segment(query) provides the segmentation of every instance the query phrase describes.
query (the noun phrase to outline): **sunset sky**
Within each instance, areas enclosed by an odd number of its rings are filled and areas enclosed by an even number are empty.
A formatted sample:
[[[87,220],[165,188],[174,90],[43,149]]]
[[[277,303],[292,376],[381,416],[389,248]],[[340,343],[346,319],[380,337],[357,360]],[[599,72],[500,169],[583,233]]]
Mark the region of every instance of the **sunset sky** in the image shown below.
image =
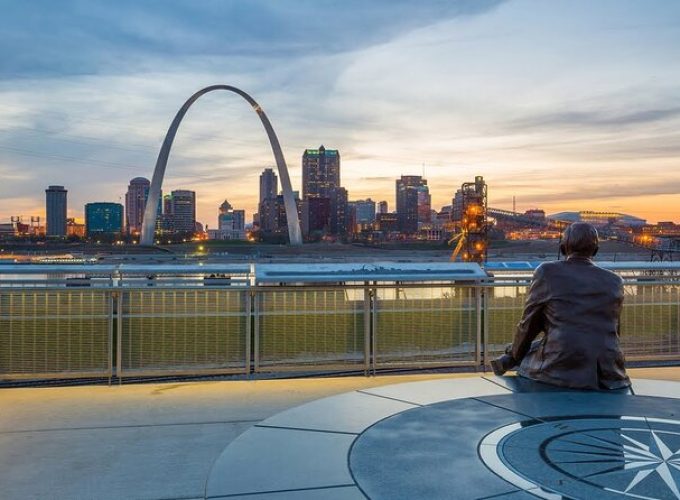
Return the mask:
[[[341,179],[351,199],[387,200],[393,210],[395,179],[402,174],[424,174],[436,209],[448,203],[459,184],[482,174],[489,184],[489,205],[510,210],[514,194],[519,211],[539,206],[549,213],[570,210],[608,210],[632,214],[651,220],[680,220],[680,1],[544,1],[538,0],[390,1],[164,1],[3,1],[0,19],[0,222],[8,222],[11,215],[44,215],[45,187],[59,183],[69,189],[69,215],[81,218],[85,202],[122,201],[130,178],[151,175],[158,150],[174,114],[190,94],[205,86],[220,82],[247,90],[264,108],[280,138],[295,189],[300,189],[302,151],[307,147],[339,148],[342,159]],[[259,173],[274,161],[260,122],[246,103],[231,93],[210,93],[190,110],[178,133],[168,167],[164,192],[180,187],[197,191],[199,220],[214,228],[219,204],[226,198],[236,208],[246,208],[248,221],[256,209]]]

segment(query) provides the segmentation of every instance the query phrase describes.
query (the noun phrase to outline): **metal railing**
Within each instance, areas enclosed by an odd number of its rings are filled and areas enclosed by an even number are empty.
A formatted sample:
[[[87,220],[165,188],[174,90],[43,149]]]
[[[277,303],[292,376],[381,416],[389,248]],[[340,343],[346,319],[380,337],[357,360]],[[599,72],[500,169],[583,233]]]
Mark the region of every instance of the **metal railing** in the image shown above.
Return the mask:
[[[244,266],[38,266],[34,265],[0,266],[0,379],[102,378],[276,372],[363,371],[368,373],[387,368],[419,368],[456,366],[483,367],[511,341],[522,310],[533,266],[506,268],[496,265],[493,276],[468,265],[388,264],[349,267],[280,265]],[[619,263],[607,265],[624,277],[626,295],[621,324],[621,343],[628,360],[680,360],[680,266],[670,262],[647,265]]]

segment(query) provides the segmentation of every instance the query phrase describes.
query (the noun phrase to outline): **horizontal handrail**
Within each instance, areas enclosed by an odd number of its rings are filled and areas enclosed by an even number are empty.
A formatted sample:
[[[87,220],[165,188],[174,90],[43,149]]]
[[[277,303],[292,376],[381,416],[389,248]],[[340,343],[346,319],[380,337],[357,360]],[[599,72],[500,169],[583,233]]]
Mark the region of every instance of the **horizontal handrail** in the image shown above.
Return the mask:
[[[177,277],[163,265],[160,277],[148,280],[143,273],[155,266],[136,266],[133,274],[120,273],[120,266],[96,267],[115,271],[84,276],[93,265],[76,266],[79,272],[63,273],[62,266],[32,266],[33,273],[3,273],[0,264],[0,379],[118,377],[267,372],[354,370],[448,366],[482,367],[511,340],[514,328],[521,315],[531,274],[498,274],[472,280],[414,280],[298,281],[297,274],[292,281],[258,281],[252,264],[248,275],[205,275],[203,267],[196,274]],[[637,276],[620,270],[626,289],[621,342],[628,359],[680,361],[680,277],[673,271],[636,267],[636,272],[651,271]]]

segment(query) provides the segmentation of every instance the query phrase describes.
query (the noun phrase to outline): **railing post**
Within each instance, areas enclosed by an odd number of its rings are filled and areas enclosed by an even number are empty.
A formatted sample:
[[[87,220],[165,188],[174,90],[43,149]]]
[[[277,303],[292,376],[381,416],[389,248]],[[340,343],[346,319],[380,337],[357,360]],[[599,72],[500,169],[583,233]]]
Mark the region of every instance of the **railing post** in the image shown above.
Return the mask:
[[[116,365],[116,376],[118,377],[119,383],[122,383],[122,348],[123,318],[123,301],[122,290],[116,291],[117,305],[117,345],[116,350],[117,354]]]
[[[260,328],[260,306],[261,298],[260,293],[256,288],[254,291],[253,303],[254,301],[253,312],[254,317],[253,326],[253,364],[253,371],[258,372],[260,363],[259,356],[260,348],[259,350]]]
[[[364,282],[364,286],[364,331],[364,371],[366,377],[370,375],[371,345],[372,331],[371,324],[372,326],[371,313],[371,291],[368,286],[368,282]]]
[[[113,341],[114,305],[114,299],[117,292],[111,291],[108,294],[108,351],[107,355],[108,359],[108,364],[107,368],[108,372],[108,384],[111,385],[112,378],[113,374],[113,358],[114,354]]]
[[[246,324],[245,337],[245,374],[250,374],[251,366],[251,352],[252,330],[251,324],[253,320],[252,307],[252,296],[253,292],[249,285],[245,293],[245,299],[244,310]]]
[[[478,369],[482,362],[482,341],[483,337],[482,326],[482,289],[479,284],[475,286],[475,294],[476,316],[476,349],[475,362]]]
[[[483,319],[482,335],[483,355],[483,371],[485,371],[489,365],[490,361],[488,358],[489,354],[489,327],[490,305],[489,294],[490,288],[484,287],[481,291],[482,317]]]
[[[371,305],[371,350],[372,372],[374,376],[377,371],[377,341],[378,327],[377,318],[378,298],[377,289],[375,286],[371,291],[372,302]]]

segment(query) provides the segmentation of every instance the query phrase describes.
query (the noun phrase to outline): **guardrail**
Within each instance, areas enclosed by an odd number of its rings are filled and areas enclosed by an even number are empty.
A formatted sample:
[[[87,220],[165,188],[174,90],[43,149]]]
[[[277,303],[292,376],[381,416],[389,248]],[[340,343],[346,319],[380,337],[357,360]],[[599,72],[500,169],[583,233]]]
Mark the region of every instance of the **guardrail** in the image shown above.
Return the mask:
[[[0,379],[101,378],[278,372],[363,371],[368,374],[386,368],[418,368],[454,366],[483,367],[510,342],[521,313],[533,266],[524,267],[495,265],[491,276],[475,265],[382,263],[334,265],[94,266],[0,265]],[[624,276],[626,297],[622,318],[622,346],[629,360],[680,360],[680,267],[674,263],[618,263],[604,264]]]

